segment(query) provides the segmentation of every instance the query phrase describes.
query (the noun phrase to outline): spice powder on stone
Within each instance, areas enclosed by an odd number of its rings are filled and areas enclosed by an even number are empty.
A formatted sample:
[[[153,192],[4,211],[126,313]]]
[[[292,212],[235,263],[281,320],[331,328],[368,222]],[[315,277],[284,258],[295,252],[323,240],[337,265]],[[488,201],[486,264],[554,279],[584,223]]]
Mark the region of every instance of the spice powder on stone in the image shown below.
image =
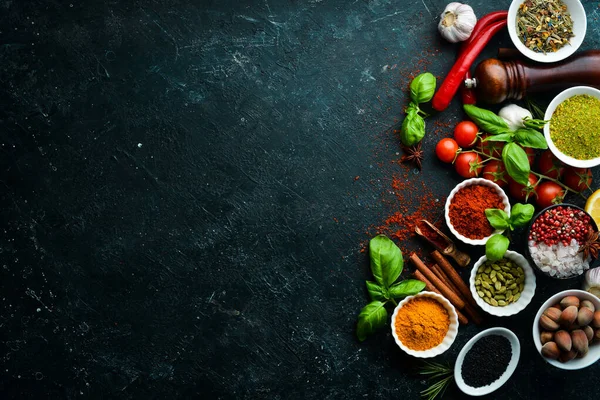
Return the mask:
[[[505,207],[500,196],[494,188],[483,185],[470,185],[459,190],[454,196],[449,207],[449,213],[450,221],[455,230],[465,237],[472,239],[481,239],[491,235],[495,230],[489,223],[485,214],[485,210],[489,208],[495,208],[504,210]]]
[[[417,297],[410,300],[399,309],[394,325],[397,336],[404,345],[410,349],[420,351],[430,349],[440,344],[445,337],[449,329],[450,321],[448,312],[443,305],[433,298],[425,297]]]

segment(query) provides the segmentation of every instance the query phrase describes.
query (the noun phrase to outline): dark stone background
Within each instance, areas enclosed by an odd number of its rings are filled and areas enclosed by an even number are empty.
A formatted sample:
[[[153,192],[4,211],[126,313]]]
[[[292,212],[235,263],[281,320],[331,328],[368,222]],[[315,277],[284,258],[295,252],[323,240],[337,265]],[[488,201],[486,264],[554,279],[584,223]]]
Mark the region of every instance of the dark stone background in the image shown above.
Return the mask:
[[[390,162],[399,158],[398,139],[391,131],[401,119],[409,73],[426,69],[441,77],[448,71],[455,56],[455,47],[440,40],[435,26],[446,1],[333,0],[189,1],[178,0],[74,1],[0,1],[0,213],[2,220],[0,255],[1,398],[388,398],[417,399],[426,385],[414,372],[418,363],[398,350],[388,329],[360,344],[353,335],[357,314],[367,300],[363,281],[369,278],[367,255],[360,250],[388,214],[389,176],[405,168]],[[519,334],[523,350],[516,375],[492,398],[598,398],[599,365],[571,373],[547,366],[534,349],[530,331],[534,313],[547,297],[559,290],[579,287],[580,282],[538,280],[538,291],[530,306],[515,318],[488,318],[484,326],[462,326],[455,344],[439,360],[452,362],[466,341],[485,327],[506,326]],[[439,136],[430,132],[424,142],[427,158],[423,172],[411,171],[412,180],[426,184],[442,199],[459,180],[455,172],[437,161],[431,152]],[[598,1],[585,1],[589,26],[584,48],[599,48]],[[463,118],[457,101],[448,111],[427,121],[452,125]],[[511,2],[471,1],[479,17]],[[483,57],[494,56],[496,47],[510,44],[506,32],[493,39]],[[454,386],[446,398],[465,398]]]

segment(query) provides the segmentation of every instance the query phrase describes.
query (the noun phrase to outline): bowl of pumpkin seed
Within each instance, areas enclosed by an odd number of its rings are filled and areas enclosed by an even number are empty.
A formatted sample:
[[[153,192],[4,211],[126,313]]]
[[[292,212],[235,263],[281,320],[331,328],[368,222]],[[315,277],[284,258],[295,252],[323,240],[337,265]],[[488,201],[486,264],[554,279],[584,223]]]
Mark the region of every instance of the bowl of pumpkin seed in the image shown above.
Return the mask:
[[[494,261],[488,260],[486,256],[481,257],[475,264],[470,275],[470,289],[475,302],[486,312],[495,316],[509,316],[514,315],[526,308],[535,294],[536,282],[534,271],[525,258],[519,253],[508,250],[500,260]]]

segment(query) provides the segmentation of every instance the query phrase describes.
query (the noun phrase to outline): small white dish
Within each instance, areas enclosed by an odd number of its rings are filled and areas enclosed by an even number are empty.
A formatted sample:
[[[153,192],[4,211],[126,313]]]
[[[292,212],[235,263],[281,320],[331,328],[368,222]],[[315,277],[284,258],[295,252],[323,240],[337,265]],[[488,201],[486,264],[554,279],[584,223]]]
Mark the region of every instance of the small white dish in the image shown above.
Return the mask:
[[[550,63],[560,61],[572,55],[582,44],[586,34],[587,26],[587,19],[585,10],[582,4],[579,0],[562,0],[571,16],[573,23],[573,32],[575,36],[570,39],[569,44],[567,44],[555,52],[550,52],[545,54],[536,52],[526,47],[517,35],[516,20],[517,14],[519,7],[525,0],[513,0],[508,11],[507,22],[507,26],[510,38],[517,49],[525,56],[535,61],[546,63]]]
[[[444,297],[433,292],[422,292],[413,296],[409,296],[402,300],[396,307],[391,319],[391,330],[396,343],[403,351],[412,356],[420,358],[431,358],[443,353],[450,348],[456,337],[459,323],[457,314],[453,305]],[[436,300],[448,311],[450,322],[448,332],[440,344],[430,349],[420,351],[410,349],[401,342],[396,332],[395,323],[399,310],[407,303],[411,300],[419,297],[428,297]]]
[[[490,314],[496,316],[509,316],[514,315],[525,309],[532,299],[535,293],[536,285],[536,278],[533,270],[526,259],[520,254],[511,250],[507,250],[504,257],[514,262],[523,268],[525,274],[524,289],[518,301],[505,306],[492,306],[479,297],[476,291],[475,284],[475,279],[477,271],[481,265],[487,261],[487,257],[484,255],[476,262],[471,272],[469,283],[471,293],[477,304],[481,309]]]
[[[562,298],[568,296],[575,296],[582,300],[590,300],[598,311],[600,308],[600,299],[594,295],[585,291],[572,289],[560,292],[552,296],[541,306],[534,319],[532,331],[534,344],[541,357],[548,363],[558,368],[566,370],[578,370],[589,366],[595,363],[600,357],[600,343],[592,343],[589,347],[589,353],[582,358],[576,358],[565,363],[555,360],[549,359],[540,354],[542,346],[540,336],[539,320],[543,312],[552,305],[559,303]]]
[[[450,217],[449,215],[450,205],[456,193],[460,190],[468,186],[475,185],[482,185],[490,187],[496,190],[496,191],[500,196],[504,205],[504,209],[509,215],[511,207],[509,200],[503,189],[495,183],[489,180],[481,178],[472,178],[464,181],[457,185],[450,193],[445,204],[445,211],[444,215],[447,226],[454,236],[466,244],[475,245],[485,245],[486,241],[494,234],[504,232],[504,230],[496,230],[490,235],[481,239],[471,239],[464,236],[455,229],[451,223]]]
[[[454,369],[454,375],[456,383],[460,390],[466,394],[472,396],[482,396],[493,392],[507,382],[516,369],[520,356],[520,343],[516,335],[508,329],[496,327],[488,329],[479,333],[466,343],[460,352],[457,358]],[[461,371],[465,356],[477,341],[482,338],[491,335],[497,335],[506,337],[509,341],[512,347],[512,356],[506,369],[502,375],[494,382],[488,385],[477,388],[467,385],[464,381]]]
[[[544,125],[544,135],[549,148],[552,152],[559,160],[568,165],[579,168],[591,168],[600,165],[600,157],[587,160],[579,160],[565,154],[559,150],[551,139],[550,128],[550,122]],[[600,99],[600,90],[592,87],[584,86],[576,86],[565,90],[558,94],[551,102],[547,108],[543,119],[549,121],[557,108],[563,101],[573,96],[586,94]]]

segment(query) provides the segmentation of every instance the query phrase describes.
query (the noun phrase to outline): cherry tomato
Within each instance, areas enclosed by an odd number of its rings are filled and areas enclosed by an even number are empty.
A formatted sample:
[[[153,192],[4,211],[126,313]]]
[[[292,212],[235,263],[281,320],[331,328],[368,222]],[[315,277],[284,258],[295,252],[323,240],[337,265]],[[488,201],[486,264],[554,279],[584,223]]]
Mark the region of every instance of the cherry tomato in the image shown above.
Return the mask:
[[[443,162],[447,163],[451,163],[454,159],[457,151],[459,147],[457,143],[454,139],[450,138],[442,138],[437,144],[435,149],[437,157]]]
[[[530,166],[532,166],[535,160],[536,154],[534,148],[524,147],[524,149],[527,155]]]
[[[477,147],[480,151],[489,156],[500,158],[505,142],[487,141],[483,140],[492,135],[486,133],[486,134],[481,135],[477,143]]]
[[[477,138],[478,128],[476,124],[470,121],[462,121],[455,126],[454,133],[454,138],[458,145],[462,148],[470,148],[474,146],[476,142]]]
[[[509,180],[509,193],[515,200],[520,201],[528,201],[536,196],[535,189],[538,179],[534,174],[530,173],[528,178],[529,184],[527,187],[518,183],[511,178]]]
[[[558,179],[562,175],[564,168],[564,164],[559,160],[554,155],[550,150],[545,150],[540,156],[537,161],[538,172],[549,177],[554,179]]]
[[[473,152],[463,152],[458,155],[455,162],[455,169],[459,175],[465,178],[470,178],[478,176],[482,168],[481,163],[482,160],[478,154]]]
[[[566,167],[564,171],[563,178],[563,182],[570,188],[578,192],[580,192],[590,187],[592,182],[592,173],[590,169],[569,167]]]
[[[486,163],[483,169],[482,177],[496,183],[501,187],[504,187],[508,185],[507,177],[508,177],[504,164],[500,161],[492,160]]]
[[[537,205],[541,207],[541,208],[545,208],[555,204],[561,203],[564,197],[565,193],[564,189],[556,183],[551,181],[544,181],[537,186],[535,190],[537,195],[536,200]]]

